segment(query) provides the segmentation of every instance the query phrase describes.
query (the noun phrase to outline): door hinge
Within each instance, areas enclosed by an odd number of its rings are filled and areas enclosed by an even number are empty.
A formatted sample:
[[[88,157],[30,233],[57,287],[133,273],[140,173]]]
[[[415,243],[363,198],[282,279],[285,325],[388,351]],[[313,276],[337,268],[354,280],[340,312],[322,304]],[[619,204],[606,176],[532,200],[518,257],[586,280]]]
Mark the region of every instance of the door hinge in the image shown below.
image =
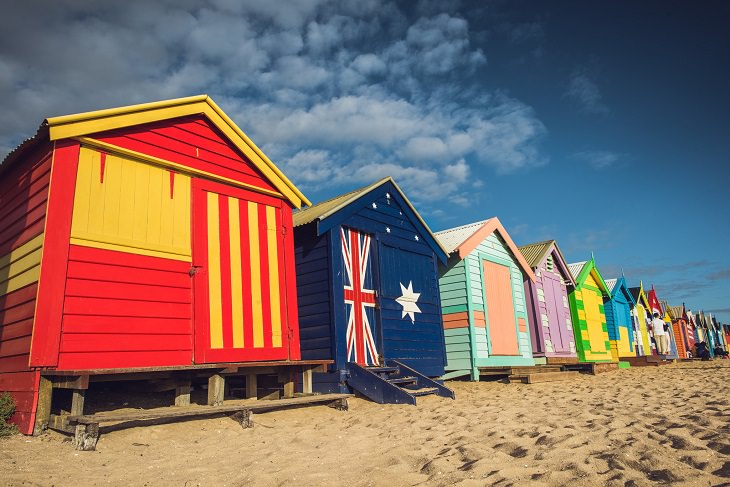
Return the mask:
[[[189,276],[192,277],[196,275],[202,268],[202,266],[191,266],[188,272]]]

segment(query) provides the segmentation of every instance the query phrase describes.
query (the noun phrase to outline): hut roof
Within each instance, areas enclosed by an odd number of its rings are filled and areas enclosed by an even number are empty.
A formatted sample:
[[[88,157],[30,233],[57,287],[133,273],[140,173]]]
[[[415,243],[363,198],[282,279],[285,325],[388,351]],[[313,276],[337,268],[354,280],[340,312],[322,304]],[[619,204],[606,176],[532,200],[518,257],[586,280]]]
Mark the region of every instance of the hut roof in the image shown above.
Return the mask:
[[[61,139],[73,138],[91,145],[97,145],[101,142],[88,138],[90,134],[192,115],[203,115],[234,144],[258,170],[297,208],[311,203],[276,166],[230,118],[218,107],[207,94],[189,97],[95,111],[49,118],[42,123],[36,135],[22,143],[4,159],[2,166],[10,163],[31,146],[42,140],[54,141]]]
[[[532,269],[519,249],[506,231],[497,217],[488,219],[434,233],[438,239],[447,251],[449,255],[453,254],[458,255],[460,259],[464,259],[469,254],[483,241],[492,233],[498,233],[512,253],[524,273],[528,276],[530,280],[534,281],[535,277]]]
[[[405,204],[411,211],[419,223],[427,233],[437,252],[444,261],[448,253],[415,208],[408,199],[392,177],[386,177],[374,183],[303,209],[294,213],[293,218],[293,226],[296,227],[302,226],[316,221],[320,222],[337,213],[366,195],[385,184],[391,184]]]
[[[604,291],[610,298],[611,292],[606,285],[606,281],[604,280],[595,264],[595,260],[592,256],[590,260],[576,263],[568,264],[570,270],[576,283],[576,284],[584,282],[588,275],[593,272],[597,278],[597,283],[603,292]]]
[[[536,269],[551,251],[554,245],[558,258],[558,265],[563,269],[563,273],[569,278],[570,283],[574,285],[574,281],[573,276],[569,269],[567,264],[561,251],[555,240],[546,240],[546,241],[529,244],[519,247],[519,249],[532,269]]]

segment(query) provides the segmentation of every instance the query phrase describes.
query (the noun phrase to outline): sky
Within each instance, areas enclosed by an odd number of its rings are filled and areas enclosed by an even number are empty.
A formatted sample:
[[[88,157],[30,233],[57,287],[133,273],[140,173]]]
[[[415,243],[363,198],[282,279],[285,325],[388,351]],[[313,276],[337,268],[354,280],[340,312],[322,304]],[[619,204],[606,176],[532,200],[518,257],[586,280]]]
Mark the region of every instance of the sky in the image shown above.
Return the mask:
[[[631,285],[655,286],[660,299],[715,314],[720,321],[730,322],[730,225],[728,189],[730,174],[730,3],[719,1],[466,1],[432,0],[396,2],[376,0],[187,0],[106,2],[30,0],[3,4],[0,32],[0,159],[34,131],[47,117],[206,93],[239,125],[314,203],[392,175],[434,231],[497,216],[518,245],[555,238],[569,263],[594,257],[605,279],[624,274]]]

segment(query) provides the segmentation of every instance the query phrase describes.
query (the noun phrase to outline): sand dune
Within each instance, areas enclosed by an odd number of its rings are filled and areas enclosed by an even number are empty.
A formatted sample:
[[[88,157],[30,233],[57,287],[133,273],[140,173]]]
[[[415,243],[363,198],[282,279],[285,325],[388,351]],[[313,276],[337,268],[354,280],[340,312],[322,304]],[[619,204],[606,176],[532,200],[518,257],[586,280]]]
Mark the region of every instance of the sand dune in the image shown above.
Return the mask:
[[[375,404],[362,399],[352,399],[349,413],[321,407],[273,412],[255,416],[254,430],[243,430],[228,417],[113,431],[102,435],[96,452],[78,452],[54,432],[37,438],[16,437],[0,442],[0,485],[285,485],[308,486],[331,485],[377,486],[424,485],[605,485],[636,486],[667,482],[685,485],[730,485],[730,361],[625,369],[597,376],[581,376],[572,381],[526,385],[518,384],[451,382],[458,396],[456,401],[433,397],[420,398],[418,407]]]

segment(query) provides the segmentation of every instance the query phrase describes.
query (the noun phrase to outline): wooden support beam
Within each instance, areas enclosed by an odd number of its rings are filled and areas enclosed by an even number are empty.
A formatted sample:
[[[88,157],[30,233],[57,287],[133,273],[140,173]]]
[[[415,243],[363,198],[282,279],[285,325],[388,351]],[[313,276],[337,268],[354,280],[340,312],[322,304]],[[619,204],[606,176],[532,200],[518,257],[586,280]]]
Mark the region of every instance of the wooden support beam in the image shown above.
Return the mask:
[[[213,406],[217,406],[222,404],[224,398],[225,380],[224,376],[218,374],[214,374],[209,378],[208,385],[208,405]]]
[[[35,422],[33,434],[38,435],[47,429],[50,419],[52,398],[53,384],[49,378],[41,376],[40,378],[38,402],[36,410]]]
[[[188,380],[188,382],[178,384],[175,390],[175,406],[186,406],[190,405],[191,391],[191,384]]]
[[[94,451],[99,438],[99,423],[93,424],[77,424],[75,430],[75,435],[74,442],[76,450],[85,451]]]
[[[258,386],[257,385],[257,373],[249,373],[246,377],[246,393],[245,395],[246,399],[257,399],[258,394],[257,393]]]
[[[313,371],[311,366],[303,366],[302,377],[302,393],[307,394],[311,394],[313,390],[313,383],[312,381]]]
[[[70,415],[84,415],[84,408],[85,396],[86,390],[82,389],[74,389],[73,391],[71,408]]]
[[[55,376],[49,377],[53,384],[53,388],[70,389],[88,389],[89,379],[89,375],[77,375],[75,376]]]

